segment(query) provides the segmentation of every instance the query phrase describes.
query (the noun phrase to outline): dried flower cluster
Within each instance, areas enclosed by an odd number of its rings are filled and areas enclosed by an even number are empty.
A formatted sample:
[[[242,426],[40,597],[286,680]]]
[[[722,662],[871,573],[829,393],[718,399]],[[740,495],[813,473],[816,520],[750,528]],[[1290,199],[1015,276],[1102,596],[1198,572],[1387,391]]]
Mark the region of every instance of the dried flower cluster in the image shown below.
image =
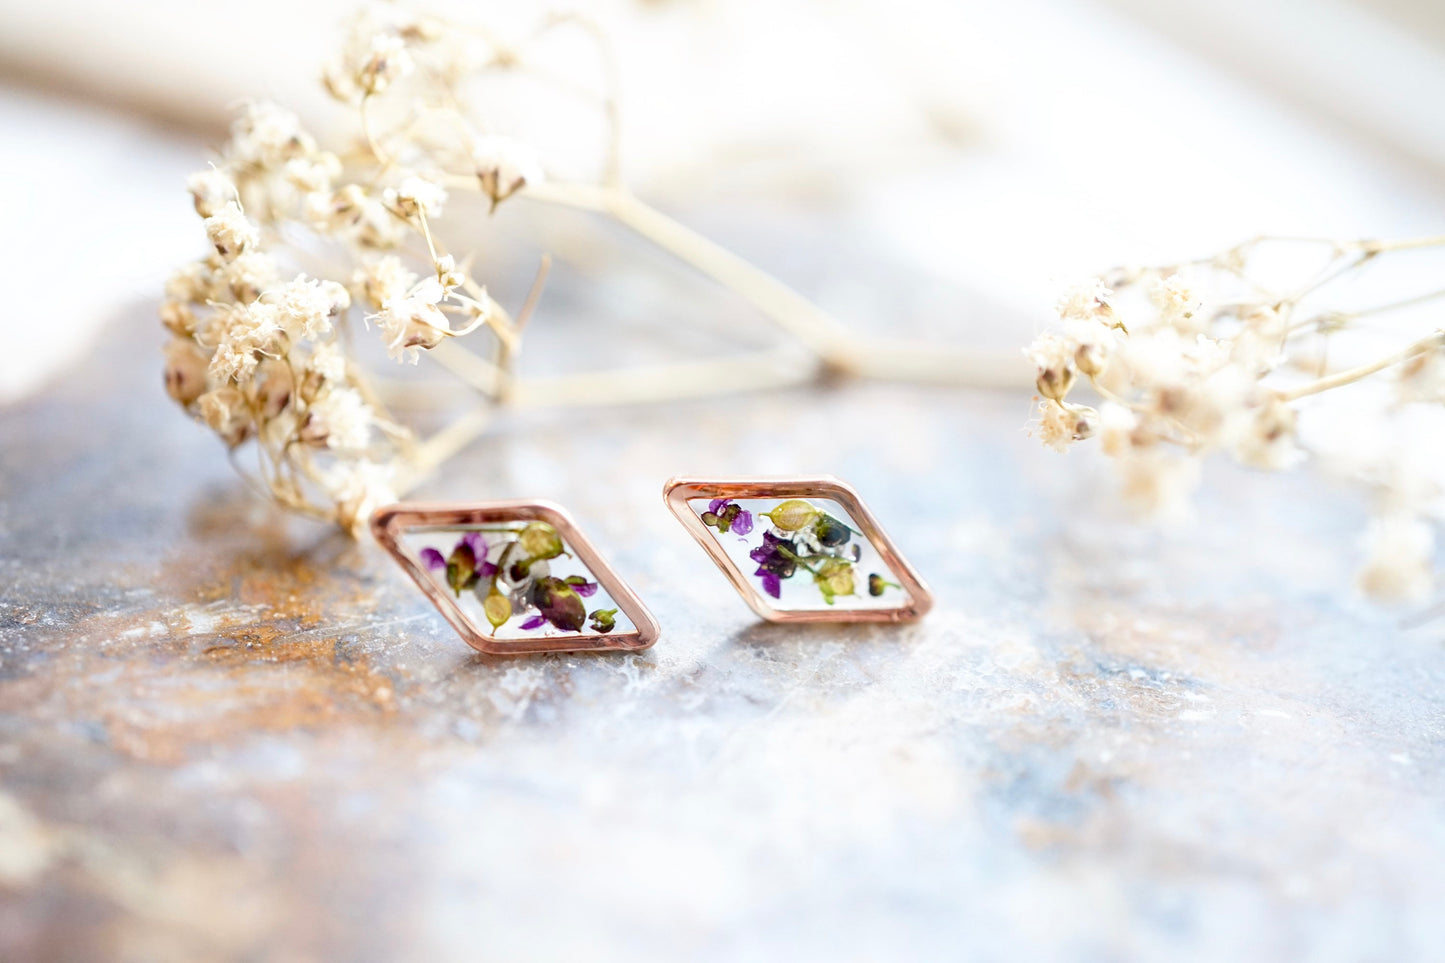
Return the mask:
[[[1312,452],[1300,433],[1300,413],[1320,394],[1358,389],[1366,379],[1394,378],[1396,391],[1378,418],[1389,418],[1404,406],[1445,403],[1445,330],[1433,319],[1394,339],[1408,343],[1368,364],[1332,372],[1322,348],[1341,332],[1358,330],[1371,320],[1445,299],[1445,290],[1346,309],[1329,306],[1344,284],[1388,256],[1445,245],[1445,240],[1343,243],[1260,237],[1209,259],[1161,268],[1121,269],[1077,287],[1058,301],[1059,325],[1036,340],[1025,352],[1035,367],[1038,404],[1033,431],[1045,445],[1059,451],[1093,438],[1118,467],[1125,497],[1149,516],[1176,516],[1187,510],[1205,456],[1223,452],[1241,464],[1268,470],[1290,469]],[[1372,523],[1359,585],[1370,595],[1385,600],[1418,599],[1433,587],[1434,523],[1429,520],[1439,494],[1429,483],[1380,485],[1378,518]],[[1277,274],[1281,247],[1289,264],[1309,263],[1307,277],[1281,288],[1264,265],[1274,253]],[[1085,382],[1099,400],[1092,406],[1077,402],[1074,389]]]
[[[168,283],[160,317],[173,338],[166,347],[166,386],[172,398],[217,433],[231,449],[254,442],[265,489],[280,503],[358,531],[374,505],[391,499],[416,442],[387,412],[354,361],[356,322],[377,333],[393,359],[415,362],[420,352],[489,324],[505,340],[516,326],[432,235],[431,226],[448,202],[447,173],[467,178],[496,203],[542,176],[530,154],[478,129],[445,149],[424,149],[420,139],[397,138],[389,150],[372,141],[367,115],[373,99],[426,64],[429,70],[455,69],[456,49],[444,47],[440,24],[380,6],[358,16],[340,58],[326,69],[327,88],[361,112],[369,147],[349,162],[320,147],[291,112],[270,104],[249,104],[233,126],[231,139],[210,166],[191,177],[188,186],[211,250],[180,270]],[[313,276],[299,269],[308,254],[330,276]]]
[[[372,507],[412,485],[484,430],[486,418],[469,414],[423,442],[393,417],[364,374],[361,338],[378,336],[393,359],[411,362],[451,341],[435,358],[478,393],[484,407],[532,400],[511,369],[546,266],[515,320],[486,294],[433,228],[446,207],[480,201],[491,210],[520,192],[541,202],[604,214],[742,295],[815,358],[815,364],[779,366],[772,352],[759,352],[750,385],[793,384],[826,376],[857,375],[912,380],[969,382],[992,367],[967,352],[933,346],[877,348],[769,276],[646,205],[622,186],[618,168],[617,105],[610,68],[591,86],[532,63],[532,50],[555,32],[577,28],[597,43],[605,66],[611,59],[602,31],[576,15],[547,16],[534,32],[512,44],[500,42],[487,31],[416,15],[397,5],[379,4],[357,14],[336,57],[323,68],[323,86],[356,118],[357,142],[335,152],[322,148],[292,113],[271,104],[251,104],[236,122],[229,144],[188,184],[209,245],[206,256],[180,270],[167,286],[160,317],[173,338],[165,349],[167,390],[192,416],[214,430],[234,453],[254,445],[259,486],[283,506],[359,531]],[[499,133],[475,105],[491,103],[481,88],[491,77],[520,74],[557,88],[601,113],[608,141],[599,146],[600,183],[547,180],[536,151]],[[590,379],[551,378],[545,403],[579,403],[626,394],[650,400],[735,388],[738,370],[754,359],[724,359],[713,375],[697,366],[619,372],[612,386]],[[486,358],[455,343],[480,328],[490,333]]]

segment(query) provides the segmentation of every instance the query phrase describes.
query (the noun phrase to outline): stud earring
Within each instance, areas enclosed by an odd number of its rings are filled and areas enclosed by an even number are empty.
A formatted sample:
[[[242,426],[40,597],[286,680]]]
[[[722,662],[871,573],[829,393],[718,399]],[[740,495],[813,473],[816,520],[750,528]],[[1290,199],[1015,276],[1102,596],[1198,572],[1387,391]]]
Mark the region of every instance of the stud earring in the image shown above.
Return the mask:
[[[655,643],[661,628],[640,599],[603,559],[561,506],[539,501],[496,501],[460,504],[397,504],[378,509],[370,519],[373,534],[471,648],[490,655],[644,649]]]
[[[831,476],[719,479],[675,477],[663,486],[666,504],[758,615],[776,622],[836,621],[897,622],[920,618],[933,606],[932,594],[849,485]]]

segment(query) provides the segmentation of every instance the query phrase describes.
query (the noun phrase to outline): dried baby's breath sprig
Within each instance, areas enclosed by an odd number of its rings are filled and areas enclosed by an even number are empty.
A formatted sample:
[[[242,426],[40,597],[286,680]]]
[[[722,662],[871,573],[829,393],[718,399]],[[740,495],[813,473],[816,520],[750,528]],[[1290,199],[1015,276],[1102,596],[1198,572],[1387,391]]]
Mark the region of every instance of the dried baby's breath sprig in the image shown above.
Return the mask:
[[[1126,498],[1153,515],[1177,515],[1186,509],[1204,457],[1221,452],[1248,466],[1276,470],[1294,467],[1313,452],[1300,432],[1300,413],[1319,395],[1362,390],[1370,380],[1394,379],[1393,398],[1372,416],[1380,428],[1411,406],[1445,404],[1445,331],[1439,319],[1445,289],[1348,305],[1348,282],[1360,282],[1366,268],[1416,252],[1445,249],[1445,237],[1393,242],[1260,237],[1208,259],[1163,267],[1118,269],[1068,292],[1058,301],[1059,327],[1043,334],[1024,352],[1034,366],[1040,400],[1033,433],[1058,452],[1093,436],[1119,467]],[[1363,591],[1382,600],[1418,599],[1433,587],[1434,530],[1440,510],[1438,485],[1373,480],[1381,511],[1366,540],[1367,559],[1358,579]],[[1339,337],[1370,335],[1396,344],[1367,363],[1335,369],[1329,365],[1327,347]],[[1100,399],[1097,412],[1070,399],[1080,384],[1089,386]]]
[[[206,256],[181,268],[168,284],[159,315],[172,340],[165,349],[167,390],[191,415],[220,435],[241,466],[243,446],[255,447],[254,475],[268,495],[289,508],[360,531],[372,506],[395,497],[479,435],[495,405],[654,401],[703,393],[792,384],[830,374],[984,384],[1012,377],[993,357],[936,346],[911,347],[862,339],[783,284],[640,201],[622,185],[617,134],[619,114],[610,51],[598,26],[577,15],[550,16],[517,42],[504,42],[484,30],[419,15],[397,5],[377,3],[354,17],[340,50],[322,71],[325,90],[354,113],[360,143],[339,153],[326,149],[283,107],[261,103],[247,104],[215,162],[187,181],[210,248]],[[743,296],[803,347],[815,363],[799,364],[797,350],[733,360],[519,383],[511,371],[547,267],[515,318],[493,299],[435,231],[445,208],[467,195],[480,196],[491,210],[517,197],[606,215]],[[599,111],[607,131],[597,182],[551,180],[536,150],[493,127],[479,86],[496,74],[524,74],[578,96]],[[423,441],[391,416],[363,369],[357,343],[370,332],[395,360],[414,363],[429,355],[479,393],[482,405]],[[598,42],[606,77],[601,92],[541,69],[532,52],[556,32],[576,29]]]

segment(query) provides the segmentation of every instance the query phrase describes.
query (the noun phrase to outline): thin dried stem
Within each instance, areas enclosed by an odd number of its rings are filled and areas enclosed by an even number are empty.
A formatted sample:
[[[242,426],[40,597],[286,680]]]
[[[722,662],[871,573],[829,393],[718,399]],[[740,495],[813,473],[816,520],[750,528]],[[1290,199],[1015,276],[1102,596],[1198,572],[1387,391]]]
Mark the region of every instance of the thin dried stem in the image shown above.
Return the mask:
[[[1292,401],[1353,383],[1406,361],[1422,353],[1445,345],[1445,332],[1436,332],[1409,345],[1404,349],[1373,362],[1330,375],[1293,389],[1277,392],[1283,401]]]

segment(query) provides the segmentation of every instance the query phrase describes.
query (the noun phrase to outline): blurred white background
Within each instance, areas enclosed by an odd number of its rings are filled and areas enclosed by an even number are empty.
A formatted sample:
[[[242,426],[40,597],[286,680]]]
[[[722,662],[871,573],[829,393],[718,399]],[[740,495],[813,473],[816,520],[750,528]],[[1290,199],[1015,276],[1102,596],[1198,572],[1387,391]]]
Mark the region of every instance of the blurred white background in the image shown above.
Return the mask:
[[[1157,4],[1144,0],[983,2],[770,0],[612,2],[584,8],[612,34],[620,63],[627,177],[640,194],[679,216],[726,198],[804,210],[824,204],[879,252],[1000,307],[988,316],[959,318],[959,336],[1024,341],[1043,323],[1060,288],[1106,266],[1206,255],[1255,233],[1391,237],[1439,231],[1445,213],[1445,8],[1406,0],[1215,0]],[[198,251],[199,236],[181,182],[221,137],[235,101],[248,96],[277,98],[321,131],[348,118],[326,101],[316,80],[318,64],[336,43],[348,0],[260,0],[244,5],[172,0],[127,5],[84,0],[0,3],[0,162],[6,230],[0,252],[11,287],[0,367],[0,400],[18,398],[52,378],[105,318],[156,293],[167,271]],[[556,3],[430,3],[429,8],[517,30]]]

